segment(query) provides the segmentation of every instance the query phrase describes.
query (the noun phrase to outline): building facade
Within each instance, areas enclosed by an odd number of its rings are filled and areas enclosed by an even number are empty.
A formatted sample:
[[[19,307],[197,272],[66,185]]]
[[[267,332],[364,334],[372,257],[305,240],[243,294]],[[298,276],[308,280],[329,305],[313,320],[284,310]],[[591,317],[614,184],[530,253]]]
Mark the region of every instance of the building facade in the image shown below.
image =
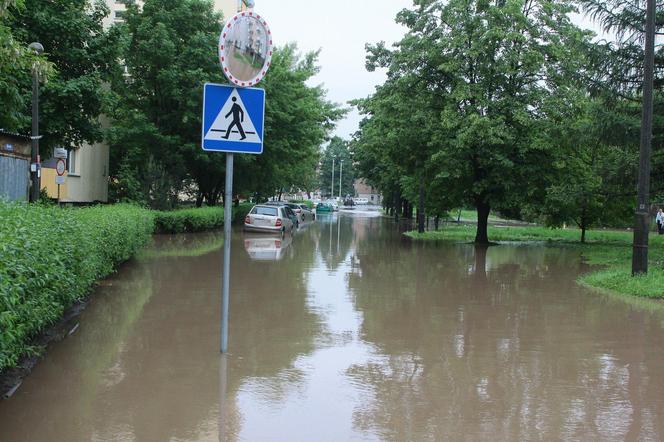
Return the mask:
[[[377,189],[370,185],[363,179],[359,179],[355,181],[354,186],[357,199],[366,199],[366,204],[381,205],[382,203],[382,196]]]

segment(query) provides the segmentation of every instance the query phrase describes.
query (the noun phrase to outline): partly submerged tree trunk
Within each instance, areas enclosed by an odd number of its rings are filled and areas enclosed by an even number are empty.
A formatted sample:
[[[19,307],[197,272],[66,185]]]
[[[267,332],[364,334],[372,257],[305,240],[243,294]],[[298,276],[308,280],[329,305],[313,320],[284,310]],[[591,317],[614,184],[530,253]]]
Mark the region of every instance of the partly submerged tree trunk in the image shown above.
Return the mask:
[[[417,211],[418,227],[418,232],[423,233],[425,229],[424,228],[425,215],[424,210],[425,195],[424,178],[423,174],[420,178],[419,194],[419,198]]]
[[[477,228],[475,240],[475,244],[489,244],[488,235],[488,218],[490,211],[490,205],[484,201],[483,197],[476,197],[477,219]]]
[[[480,281],[486,281],[487,277],[486,268],[486,257],[488,248],[486,244],[476,244],[474,249],[475,253],[474,259],[475,257],[474,274],[475,278]]]

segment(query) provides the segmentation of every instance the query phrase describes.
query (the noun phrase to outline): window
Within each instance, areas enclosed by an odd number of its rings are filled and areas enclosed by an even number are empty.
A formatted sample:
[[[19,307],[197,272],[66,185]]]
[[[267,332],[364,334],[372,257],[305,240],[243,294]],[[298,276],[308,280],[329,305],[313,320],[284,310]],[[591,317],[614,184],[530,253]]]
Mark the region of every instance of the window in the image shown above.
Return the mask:
[[[252,208],[251,214],[261,215],[276,216],[277,216],[277,208],[271,207],[262,207],[258,206],[253,209]]]
[[[70,175],[78,175],[79,172],[77,166],[76,162],[77,156],[77,149],[72,149],[69,151],[68,158],[68,163],[67,168],[69,176]]]

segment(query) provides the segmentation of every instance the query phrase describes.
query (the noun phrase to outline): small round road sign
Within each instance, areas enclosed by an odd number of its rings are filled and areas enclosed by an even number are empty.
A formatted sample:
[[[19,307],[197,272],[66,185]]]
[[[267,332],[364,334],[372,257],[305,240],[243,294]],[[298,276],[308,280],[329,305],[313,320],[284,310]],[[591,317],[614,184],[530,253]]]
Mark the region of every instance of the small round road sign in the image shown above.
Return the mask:
[[[56,165],[56,171],[58,176],[63,176],[65,172],[66,167],[65,162],[63,159],[58,159]]]
[[[271,63],[273,45],[271,32],[264,18],[252,11],[245,11],[237,14],[228,21],[221,32],[219,40],[219,59],[224,73],[233,86],[248,87],[254,86],[264,78]]]

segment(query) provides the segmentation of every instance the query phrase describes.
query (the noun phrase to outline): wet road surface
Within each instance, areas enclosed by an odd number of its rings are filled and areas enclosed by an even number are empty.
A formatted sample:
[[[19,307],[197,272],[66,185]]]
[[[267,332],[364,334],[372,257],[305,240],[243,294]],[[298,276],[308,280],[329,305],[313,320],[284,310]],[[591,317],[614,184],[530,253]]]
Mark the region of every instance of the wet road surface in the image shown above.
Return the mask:
[[[586,269],[577,250],[533,245],[503,245],[480,250],[469,244],[419,244],[403,239],[393,221],[357,214],[327,215],[286,239],[234,232],[228,356],[219,356],[222,233],[155,237],[155,244],[101,285],[83,315],[77,332],[52,348],[11,399],[0,402],[0,441],[318,441],[561,440],[664,440],[664,309],[656,303],[633,303],[587,290],[574,283],[577,275]]]

